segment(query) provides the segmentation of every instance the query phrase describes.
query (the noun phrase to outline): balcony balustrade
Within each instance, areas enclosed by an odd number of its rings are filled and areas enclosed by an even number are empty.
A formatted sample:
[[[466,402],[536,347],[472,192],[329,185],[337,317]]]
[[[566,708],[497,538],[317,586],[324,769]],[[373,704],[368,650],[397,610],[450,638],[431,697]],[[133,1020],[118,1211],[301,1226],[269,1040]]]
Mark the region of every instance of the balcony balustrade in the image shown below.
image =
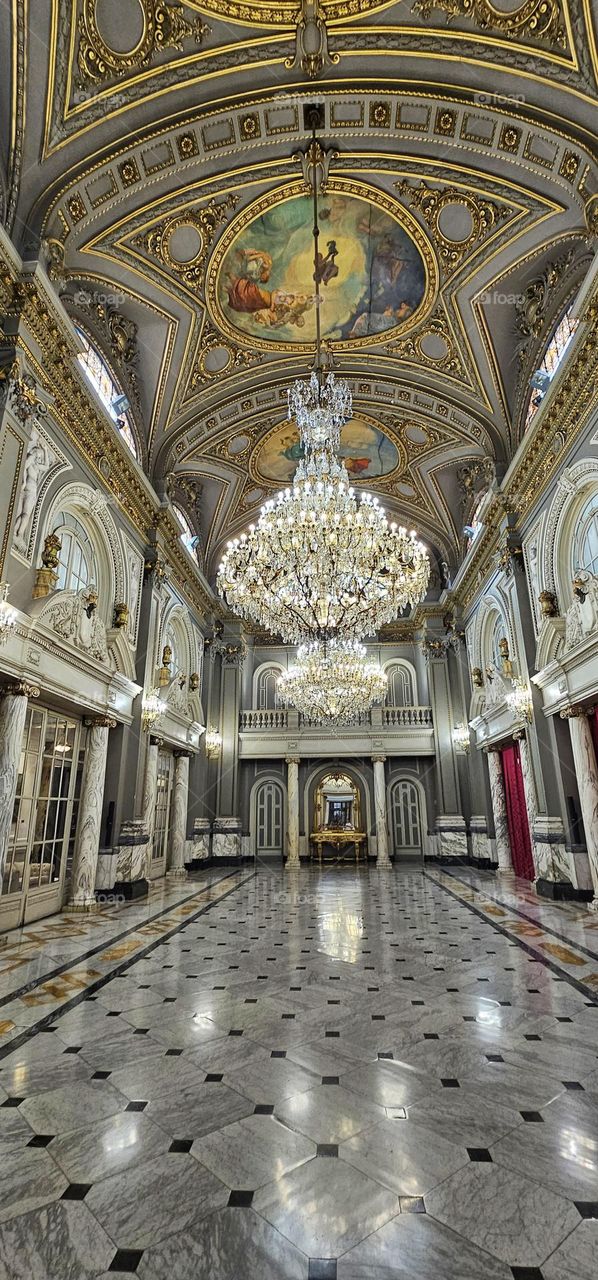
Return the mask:
[[[401,706],[376,708],[371,711],[360,713],[352,725],[346,726],[345,732],[365,727],[380,728],[432,728],[432,711],[430,706]],[[289,712],[284,709],[249,709],[240,712],[240,732],[250,731],[262,733],[274,730],[286,730],[289,726]],[[299,716],[299,728],[321,728],[305,717]]]

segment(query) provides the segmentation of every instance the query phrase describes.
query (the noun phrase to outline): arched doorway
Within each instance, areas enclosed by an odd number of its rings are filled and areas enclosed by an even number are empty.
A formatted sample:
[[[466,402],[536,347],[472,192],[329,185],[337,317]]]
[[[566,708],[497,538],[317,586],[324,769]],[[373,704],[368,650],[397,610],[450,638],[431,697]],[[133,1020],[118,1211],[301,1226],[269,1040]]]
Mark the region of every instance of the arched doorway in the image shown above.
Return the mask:
[[[258,785],[255,795],[255,847],[257,856],[282,856],[283,852],[284,830],[284,792],[281,784],[273,780],[267,780]]]
[[[423,856],[422,825],[422,816],[419,789],[411,779],[398,779],[391,788],[391,812],[394,854],[396,859],[416,858],[420,860]]]

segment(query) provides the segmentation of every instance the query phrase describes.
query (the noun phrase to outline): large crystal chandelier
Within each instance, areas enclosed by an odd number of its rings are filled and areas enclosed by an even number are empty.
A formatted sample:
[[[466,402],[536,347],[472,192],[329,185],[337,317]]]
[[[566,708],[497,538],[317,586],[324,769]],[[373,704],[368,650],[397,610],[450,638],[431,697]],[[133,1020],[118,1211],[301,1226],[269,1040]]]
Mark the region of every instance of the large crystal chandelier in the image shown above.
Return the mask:
[[[386,677],[380,667],[368,661],[365,647],[356,641],[334,640],[328,642],[316,641],[299,648],[296,663],[277,680],[279,702],[295,707],[310,723],[353,723],[375,703],[383,701],[387,686]]]
[[[296,664],[283,679],[282,697],[314,721],[342,720],[364,710],[384,696],[385,680],[380,669],[366,662],[365,650],[358,642],[425,597],[430,573],[429,558],[415,533],[388,521],[377,497],[352,489],[344,463],[338,457],[342,425],[352,417],[351,393],[346,381],[323,369],[321,346],[317,180],[314,162],[312,189],[314,208],[314,275],[316,298],[316,365],[308,381],[297,381],[288,393],[289,418],[297,423],[303,453],[291,486],[263,505],[257,524],[228,544],[218,572],[218,590],[234,613],[292,644],[300,645]]]

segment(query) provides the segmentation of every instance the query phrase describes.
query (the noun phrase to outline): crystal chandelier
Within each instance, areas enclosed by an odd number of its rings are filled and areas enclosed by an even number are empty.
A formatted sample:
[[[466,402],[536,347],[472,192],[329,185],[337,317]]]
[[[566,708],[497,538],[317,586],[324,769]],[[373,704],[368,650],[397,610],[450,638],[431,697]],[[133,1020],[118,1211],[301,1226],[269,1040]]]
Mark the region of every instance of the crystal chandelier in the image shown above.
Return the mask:
[[[295,708],[308,720],[315,724],[354,722],[375,703],[384,700],[387,686],[386,677],[380,667],[368,661],[365,647],[356,641],[332,640],[328,642],[316,641],[299,648],[296,663],[277,681],[279,701]]]
[[[16,610],[10,606],[8,602],[9,584],[3,581],[0,585],[0,645],[7,639],[9,634],[16,627],[17,615]]]
[[[425,549],[414,534],[389,522],[377,498],[351,488],[346,468],[337,455],[342,424],[352,416],[352,400],[347,382],[323,371],[321,346],[317,196],[317,173],[311,178],[314,203],[314,276],[316,291],[316,366],[308,381],[297,381],[289,392],[289,416],[297,422],[303,454],[291,486],[263,505],[257,524],[228,544],[217,574],[218,590],[228,605],[239,616],[280,637],[286,643],[304,645],[314,641],[355,640],[371,634],[425,597],[431,568]]]

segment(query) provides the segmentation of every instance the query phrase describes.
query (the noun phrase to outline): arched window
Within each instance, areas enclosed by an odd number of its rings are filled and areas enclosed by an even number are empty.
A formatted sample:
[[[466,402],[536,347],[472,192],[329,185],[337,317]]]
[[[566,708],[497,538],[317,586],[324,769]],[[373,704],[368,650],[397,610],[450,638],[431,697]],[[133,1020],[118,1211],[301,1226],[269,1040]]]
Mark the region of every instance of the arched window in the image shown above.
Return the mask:
[[[564,357],[578,326],[578,320],[572,318],[574,301],[568,307],[552,332],[543,354],[538,363],[538,370],[548,375],[545,387],[537,387],[532,390],[528,404],[524,430],[528,428],[535,414],[541,403],[549,382],[553,376]]]
[[[124,393],[115,381],[110,370],[101,354],[81,329],[77,327],[76,331],[84,350],[77,357],[86,376],[104,405],[122,437],[132,453],[137,459],[137,447],[127,410],[119,412],[115,405],[116,399]]]
[[[387,669],[387,683],[386,706],[401,707],[414,705],[413,685],[410,670],[402,664],[398,663]]]
[[[583,507],[579,517],[573,552],[573,563],[572,567],[574,571],[581,569],[598,576],[598,491],[595,491]]]
[[[192,555],[196,556],[196,549],[199,535],[195,534],[186,516],[180,507],[173,504],[173,511],[180,526],[181,530],[180,538],[186,548]]]
[[[277,693],[277,680],[281,673],[279,668],[275,667],[267,667],[259,673],[257,695],[258,700],[257,705],[260,710],[267,709],[275,710],[278,706]]]
[[[96,582],[96,573],[95,558],[92,544],[86,530],[77,518],[68,512],[63,512],[57,517],[53,530],[60,539],[61,543],[58,564],[58,579],[56,585],[56,590],[71,590],[78,591]]]

